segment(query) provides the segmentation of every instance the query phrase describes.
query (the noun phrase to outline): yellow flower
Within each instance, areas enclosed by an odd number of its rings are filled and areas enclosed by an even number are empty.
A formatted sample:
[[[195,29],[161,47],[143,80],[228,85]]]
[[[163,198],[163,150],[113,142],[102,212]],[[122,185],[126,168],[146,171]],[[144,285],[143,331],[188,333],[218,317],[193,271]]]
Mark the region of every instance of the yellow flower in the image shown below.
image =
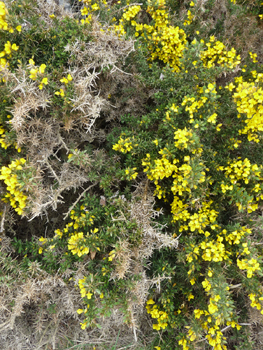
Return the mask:
[[[81,329],[83,329],[84,330],[87,326],[87,322],[83,322],[85,323],[80,323],[81,327]]]
[[[36,69],[31,69],[30,72],[31,73],[29,77],[33,80],[36,80],[38,70]]]
[[[17,51],[19,48],[20,47],[15,44],[12,44],[12,50],[13,50]]]
[[[210,303],[208,306],[208,310],[210,314],[213,314],[218,311],[218,307],[214,304],[211,302]]]
[[[43,78],[41,82],[43,84],[47,85],[48,83],[48,78]]]
[[[160,324],[153,324],[153,329],[158,330],[160,330],[161,327]]]
[[[60,78],[60,82],[67,84],[68,84],[68,79],[64,77],[61,79]]]
[[[60,89],[60,91],[56,91],[55,94],[56,95],[61,95],[59,96],[64,97],[65,96],[64,91],[63,89]]]
[[[148,305],[154,304],[156,303],[152,300],[154,299],[150,299],[145,303]]]
[[[88,292],[86,295],[88,299],[92,299],[91,298],[93,294],[93,293]]]
[[[81,9],[81,12],[82,16],[88,15],[88,8],[86,7],[83,8],[85,9]]]
[[[190,294],[189,294],[187,298],[188,298],[188,301],[191,301],[189,300],[194,299],[194,295]]]
[[[101,9],[100,8],[98,4],[93,4],[91,7],[93,12],[94,11]]]
[[[41,64],[41,66],[39,68],[39,73],[42,74],[44,73],[46,66],[45,64]]]
[[[21,25],[20,25],[16,27],[16,30],[19,32],[21,32],[21,27],[22,29]]]

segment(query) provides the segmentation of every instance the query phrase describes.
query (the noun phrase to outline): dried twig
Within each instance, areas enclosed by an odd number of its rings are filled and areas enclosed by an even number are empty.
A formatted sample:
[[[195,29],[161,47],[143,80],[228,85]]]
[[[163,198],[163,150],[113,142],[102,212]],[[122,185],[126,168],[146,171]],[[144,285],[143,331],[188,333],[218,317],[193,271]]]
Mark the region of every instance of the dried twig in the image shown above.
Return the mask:
[[[99,182],[97,182],[91,185],[82,192],[77,199],[70,208],[67,213],[64,213],[64,215],[65,215],[63,219],[65,220],[67,218],[71,211],[75,206],[84,194],[97,184]]]

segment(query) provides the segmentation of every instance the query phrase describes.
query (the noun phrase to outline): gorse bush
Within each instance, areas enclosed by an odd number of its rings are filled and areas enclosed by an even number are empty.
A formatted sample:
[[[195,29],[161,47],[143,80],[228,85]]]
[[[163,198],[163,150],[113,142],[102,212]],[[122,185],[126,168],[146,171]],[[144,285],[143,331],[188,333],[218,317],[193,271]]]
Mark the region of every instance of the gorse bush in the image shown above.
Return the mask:
[[[34,278],[34,268],[50,276],[59,276],[68,287],[80,292],[74,314],[87,334],[97,328],[106,328],[105,319],[110,318],[113,325],[126,324],[132,329],[136,342],[145,319],[151,322],[152,334],[156,335],[151,346],[157,349],[251,349],[259,344],[252,322],[262,323],[263,315],[261,210],[263,203],[262,131],[263,69],[260,59],[261,49],[253,45],[260,38],[254,33],[260,33],[261,3],[251,2],[245,8],[237,1],[223,1],[218,13],[222,13],[222,18],[205,22],[216,2],[148,0],[139,4],[124,0],[114,2],[85,0],[68,13],[54,4],[42,7],[38,1],[0,2],[0,47],[1,109],[0,113],[2,202],[1,238],[19,261],[19,267],[28,278]],[[22,229],[44,215],[51,223],[24,237]],[[245,28],[242,32],[235,20],[245,11],[255,18],[250,27],[253,35]],[[9,324],[22,313],[22,307],[15,314]],[[239,31],[239,38],[232,34]]]

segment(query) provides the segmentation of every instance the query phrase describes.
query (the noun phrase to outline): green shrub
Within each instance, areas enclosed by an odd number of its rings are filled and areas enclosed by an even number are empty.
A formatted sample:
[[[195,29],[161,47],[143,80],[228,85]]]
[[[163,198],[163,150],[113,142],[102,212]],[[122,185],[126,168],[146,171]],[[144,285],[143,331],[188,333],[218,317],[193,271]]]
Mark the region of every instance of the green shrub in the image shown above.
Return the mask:
[[[263,313],[261,212],[263,196],[262,130],[263,70],[256,53],[251,48],[255,39],[243,46],[230,46],[247,41],[245,29],[236,38],[233,32],[240,30],[235,20],[244,10],[240,3],[224,1],[225,11],[214,27],[208,20],[207,28],[201,24],[206,15],[213,11],[214,1],[185,3],[156,0],[133,4],[123,0],[113,4],[85,0],[80,12],[65,14],[59,6],[41,9],[36,2],[25,1],[0,3],[1,85],[1,137],[2,223],[6,222],[6,235],[12,237],[12,246],[21,263],[20,268],[27,274],[34,264],[51,276],[60,273],[65,282],[79,290],[83,306],[76,310],[81,320],[81,329],[103,327],[103,318],[117,316],[134,331],[135,339],[147,313],[152,320],[153,332],[158,331],[154,346],[158,349],[206,349],[249,348],[253,331],[251,324],[252,314],[261,322]],[[56,223],[25,239],[19,230],[26,217],[33,222],[42,215],[51,216]],[[14,208],[18,231],[14,238],[12,214]],[[256,19],[249,28],[256,28]]]

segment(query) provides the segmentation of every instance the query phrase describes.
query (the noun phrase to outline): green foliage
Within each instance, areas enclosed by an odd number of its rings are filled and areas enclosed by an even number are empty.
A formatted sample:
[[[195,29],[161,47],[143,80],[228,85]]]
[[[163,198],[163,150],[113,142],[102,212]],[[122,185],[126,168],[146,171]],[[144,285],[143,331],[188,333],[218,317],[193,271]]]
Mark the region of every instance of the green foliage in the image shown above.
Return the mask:
[[[37,1],[0,2],[0,80],[0,108],[2,204],[1,233],[6,220],[5,236],[10,237],[13,253],[19,260],[19,269],[26,275],[41,271],[51,276],[61,274],[64,283],[79,291],[83,306],[75,311],[80,317],[82,329],[103,328],[104,318],[119,319],[133,330],[134,335],[147,316],[152,319],[152,332],[158,331],[153,347],[157,349],[197,349],[201,343],[204,349],[251,348],[251,321],[253,312],[262,323],[263,307],[261,233],[263,196],[262,130],[263,68],[258,60],[259,52],[251,51],[248,41],[236,20],[245,11],[256,17],[247,33],[259,24],[262,7],[260,2],[225,1],[217,16],[214,9],[218,4],[212,0],[205,3],[161,0],[144,1],[139,5],[122,0],[110,5],[106,2],[85,0],[79,12],[65,14],[61,8],[40,9]],[[22,229],[42,215],[50,217],[52,223],[25,238]],[[0,276],[2,283],[9,283],[7,275],[11,257],[3,256],[0,262],[5,266]],[[57,302],[51,302],[47,310],[50,315],[59,313]],[[201,25],[207,19],[207,26]]]

